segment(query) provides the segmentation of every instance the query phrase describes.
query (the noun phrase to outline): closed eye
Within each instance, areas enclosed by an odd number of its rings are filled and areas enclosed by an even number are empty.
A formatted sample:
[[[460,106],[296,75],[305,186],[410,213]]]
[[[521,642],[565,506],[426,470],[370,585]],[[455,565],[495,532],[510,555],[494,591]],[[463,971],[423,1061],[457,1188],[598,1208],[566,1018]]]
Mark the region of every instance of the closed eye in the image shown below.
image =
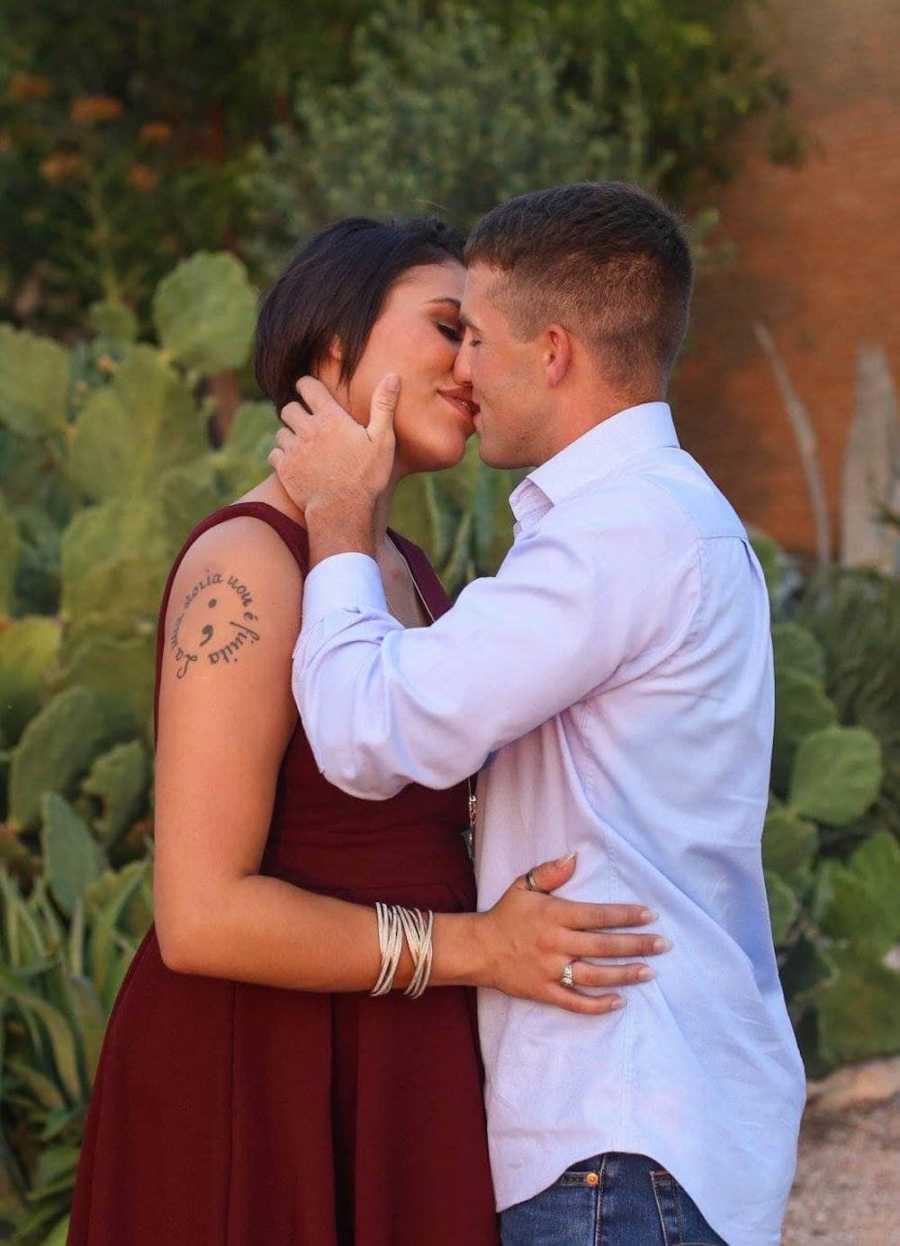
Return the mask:
[[[438,323],[435,327],[447,338],[456,343],[461,343],[463,336],[462,332],[458,328],[454,326],[442,323]]]

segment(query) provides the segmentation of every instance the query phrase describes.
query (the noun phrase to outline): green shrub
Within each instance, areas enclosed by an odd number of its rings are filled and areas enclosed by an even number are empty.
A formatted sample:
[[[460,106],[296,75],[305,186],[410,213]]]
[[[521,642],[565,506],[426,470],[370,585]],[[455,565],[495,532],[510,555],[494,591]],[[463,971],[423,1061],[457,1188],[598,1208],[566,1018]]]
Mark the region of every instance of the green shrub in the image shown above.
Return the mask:
[[[434,0],[390,6],[365,0],[339,0],[300,8],[289,0],[231,0],[226,9],[198,0],[144,6],[138,19],[114,0],[73,7],[69,0],[7,0],[0,8],[0,236],[0,311],[35,326],[80,327],[91,299],[119,297],[146,319],[153,287],[169,266],[200,247],[231,248],[246,258],[261,235],[258,214],[274,222],[272,197],[258,198],[254,168],[272,149],[274,123],[299,147],[300,161],[288,164],[287,202],[308,196],[322,202],[322,188],[305,169],[320,164],[312,133],[291,106],[299,88],[307,98],[354,91],[368,67],[356,40],[362,27],[387,59],[384,94],[368,95],[342,181],[354,167],[374,129],[368,111],[397,115],[391,96],[420,45],[429,65],[403,118],[411,123],[395,155],[410,158],[399,177],[405,188],[439,167],[439,186],[464,141],[474,169],[450,189],[453,197],[493,174],[492,161],[506,159],[502,121],[505,84],[510,96],[509,158],[522,163],[516,144],[533,79],[538,114],[544,118],[544,62],[559,64],[560,94],[600,109],[591,139],[636,135],[635,117],[665,173],[667,193],[677,198],[732,171],[736,134],[751,115],[767,109],[784,154],[786,93],[747,0],[482,0],[477,6]],[[550,125],[534,146],[535,176],[544,176],[577,136]],[[484,124],[471,128],[468,95],[480,102],[486,54],[496,66],[484,104]],[[460,64],[451,31],[467,22],[472,65]],[[427,129],[421,146],[413,142],[432,97],[441,105],[440,123]],[[108,337],[129,336],[119,313],[95,326]],[[327,124],[315,137],[329,148],[332,137]],[[385,170],[378,170],[366,189],[376,193]],[[520,55],[525,39],[536,52],[531,62]],[[277,225],[266,231],[270,247],[283,232]],[[429,36],[440,29],[443,51]],[[559,157],[541,151],[556,144]]]
[[[0,871],[0,1042],[3,1109],[0,1115],[0,1235],[21,1246],[34,1246],[64,1240],[85,1115],[110,1009],[137,945],[152,919],[149,862],[134,862],[117,872],[98,873],[89,882],[84,874],[76,886],[77,852],[69,870],[65,846],[50,845],[49,878],[38,880],[27,899],[5,871]],[[73,830],[52,820],[76,818],[58,797],[51,797],[50,824],[64,838]],[[60,908],[70,917],[67,923],[60,918]],[[88,838],[86,828],[73,831]]]
[[[809,1071],[815,1075],[847,1061],[900,1051],[900,987],[896,949],[900,942],[900,671],[900,581],[874,572],[836,567],[817,574],[786,599],[782,590],[785,560],[776,547],[759,543],[774,605],[773,641],[776,685],[776,724],[770,805],[764,830],[763,851],[773,928],[785,993]]]
[[[0,544],[7,556],[0,592],[0,734],[3,764],[1,853],[24,878],[40,872],[47,844],[74,880],[143,853],[149,806],[154,639],[161,590],[172,561],[192,524],[261,480],[276,421],[269,404],[247,403],[236,413],[232,439],[217,449],[209,440],[210,404],[200,394],[205,376],[246,362],[254,329],[256,296],[241,265],[231,256],[201,253],[179,266],[162,282],[152,303],[159,345],[136,341],[134,316],[110,301],[92,309],[95,338],[70,349],[23,331],[0,326],[0,462],[6,467],[0,499]],[[76,897],[77,886],[63,903],[68,912]]]

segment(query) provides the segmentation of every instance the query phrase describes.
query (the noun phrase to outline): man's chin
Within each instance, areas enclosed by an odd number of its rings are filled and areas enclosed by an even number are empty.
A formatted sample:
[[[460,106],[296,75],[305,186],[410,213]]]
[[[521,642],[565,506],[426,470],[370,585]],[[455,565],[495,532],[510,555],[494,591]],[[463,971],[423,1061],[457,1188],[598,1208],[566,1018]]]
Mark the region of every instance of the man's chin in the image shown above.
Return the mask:
[[[478,452],[482,463],[491,468],[500,470],[505,469],[511,469],[520,466],[511,455],[506,455],[498,448],[486,443],[480,434],[475,434],[478,438]]]

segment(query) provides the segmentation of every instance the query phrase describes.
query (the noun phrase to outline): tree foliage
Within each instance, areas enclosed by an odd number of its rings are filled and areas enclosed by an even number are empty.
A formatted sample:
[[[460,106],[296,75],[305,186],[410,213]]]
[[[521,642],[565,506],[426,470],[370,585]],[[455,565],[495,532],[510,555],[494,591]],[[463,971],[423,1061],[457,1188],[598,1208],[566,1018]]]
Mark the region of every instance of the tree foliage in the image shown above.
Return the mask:
[[[101,297],[127,302],[147,317],[149,293],[177,259],[201,249],[230,249],[247,259],[269,260],[296,241],[295,229],[320,223],[350,200],[386,212],[434,199],[453,213],[487,205],[491,190],[539,182],[601,170],[656,172],[666,193],[680,198],[701,178],[728,174],[733,134],[748,115],[768,105],[777,119],[785,91],[748,32],[747,14],[759,0],[486,0],[476,8],[450,0],[372,6],[364,0],[337,0],[327,6],[281,0],[234,0],[224,7],[207,0],[149,0],[136,10],[105,0],[86,7],[69,0],[6,0],[0,13],[0,307],[15,321],[63,330],[80,325],[85,305]],[[373,168],[375,151],[388,162]],[[256,248],[261,229],[269,245]]]
[[[206,0],[188,0],[174,7],[165,0],[147,0],[137,8],[105,0],[84,7],[73,0],[49,0],[37,6],[25,0],[6,0],[0,11],[0,263],[4,269],[2,299],[16,318],[64,326],[78,320],[85,304],[103,295],[139,304],[178,257],[203,249],[240,246],[248,200],[244,183],[244,156],[250,142],[264,141],[277,118],[286,116],[293,84],[302,77],[328,82],[345,76],[351,29],[369,8],[364,0],[335,0],[327,6],[294,4],[284,0],[232,0],[225,6]]]

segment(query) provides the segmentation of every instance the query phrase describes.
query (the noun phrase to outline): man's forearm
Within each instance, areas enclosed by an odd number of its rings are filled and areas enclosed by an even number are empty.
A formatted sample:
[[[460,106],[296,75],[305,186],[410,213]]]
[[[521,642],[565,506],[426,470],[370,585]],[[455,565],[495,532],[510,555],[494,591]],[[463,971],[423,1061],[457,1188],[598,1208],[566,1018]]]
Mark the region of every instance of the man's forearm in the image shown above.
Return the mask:
[[[375,530],[375,500],[361,499],[350,503],[343,501],[337,505],[332,502],[312,503],[306,510],[305,515],[310,547],[310,570],[327,558],[337,554],[355,552],[375,558],[377,549]]]

